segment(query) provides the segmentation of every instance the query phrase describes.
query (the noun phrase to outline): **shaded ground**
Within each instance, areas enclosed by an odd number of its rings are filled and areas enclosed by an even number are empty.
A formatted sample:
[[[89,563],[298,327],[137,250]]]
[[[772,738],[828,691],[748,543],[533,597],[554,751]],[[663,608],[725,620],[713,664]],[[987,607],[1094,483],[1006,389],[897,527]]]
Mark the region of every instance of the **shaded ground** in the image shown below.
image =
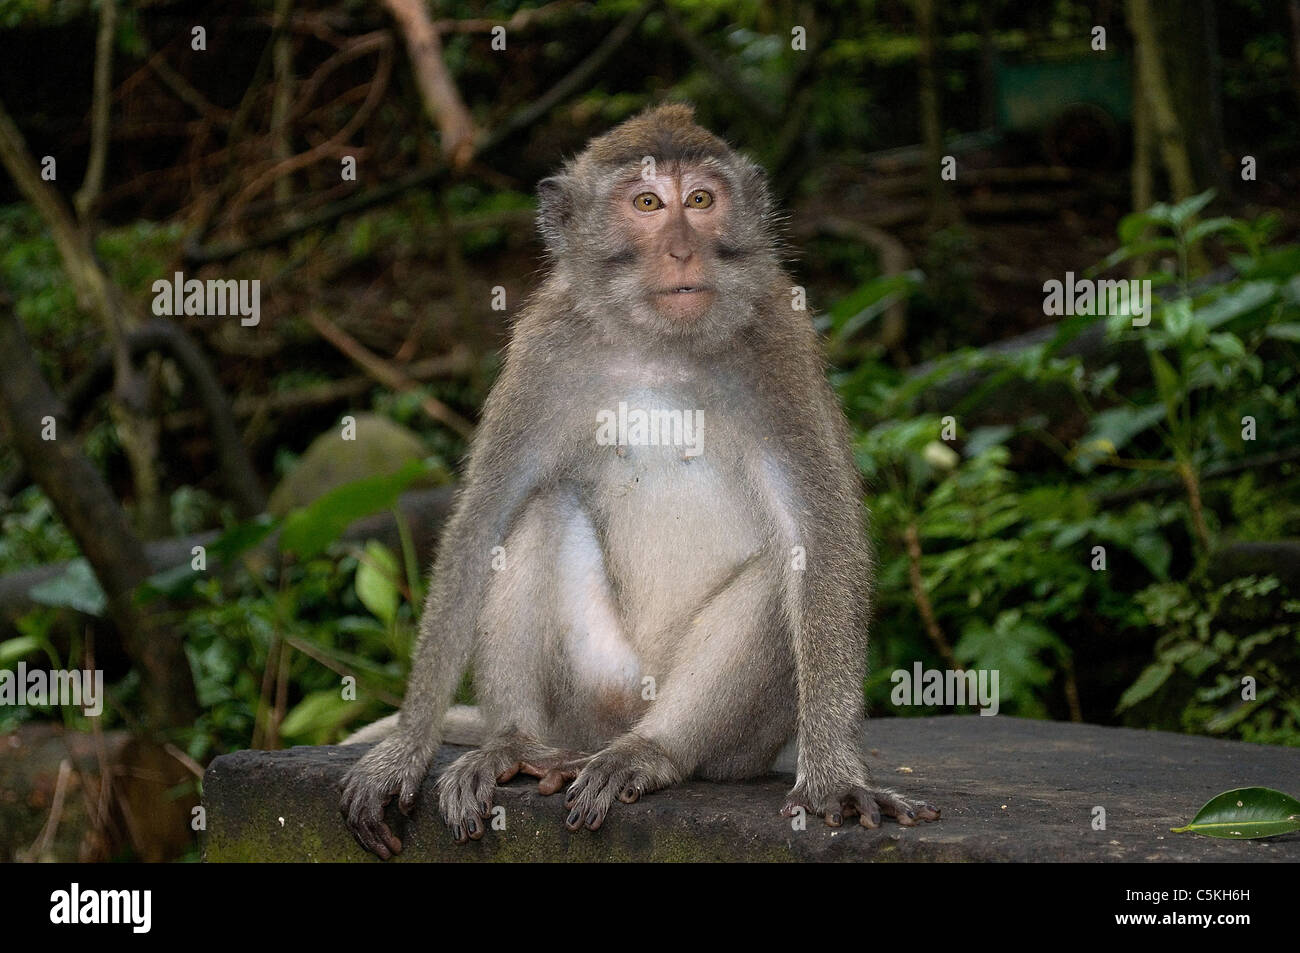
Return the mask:
[[[635,805],[616,804],[601,832],[565,832],[560,797],[542,798],[532,782],[515,781],[499,791],[497,803],[506,808],[506,831],[490,831],[483,841],[457,848],[434,811],[432,777],[464,749],[444,745],[412,819],[399,828],[406,846],[402,860],[544,860],[747,861],[753,860],[1140,861],[1300,861],[1300,834],[1240,843],[1172,833],[1168,829],[1187,823],[1206,800],[1228,789],[1260,785],[1300,794],[1300,751],[1157,732],[997,717],[972,716],[876,720],[868,728],[869,761],[878,782],[933,802],[943,809],[943,820],[910,830],[888,820],[879,831],[850,827],[832,830],[813,818],[802,832],[776,813],[792,778],[778,775],[745,784],[693,783],[647,796]],[[207,771],[204,796],[208,826],[203,856],[209,861],[349,861],[369,858],[351,839],[338,812],[338,782],[365,747],[303,747],[277,752],[239,752],[216,759]],[[1092,831],[1092,811],[1105,807],[1107,830]]]

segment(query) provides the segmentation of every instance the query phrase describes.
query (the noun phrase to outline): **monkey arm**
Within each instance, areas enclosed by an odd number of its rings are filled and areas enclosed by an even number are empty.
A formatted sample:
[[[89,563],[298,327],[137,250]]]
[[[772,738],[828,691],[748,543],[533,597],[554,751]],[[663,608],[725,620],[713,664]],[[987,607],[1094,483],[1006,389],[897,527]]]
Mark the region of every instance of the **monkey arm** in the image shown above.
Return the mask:
[[[345,777],[341,810],[359,843],[384,859],[401,851],[401,842],[384,823],[384,806],[396,795],[401,812],[409,814],[439,743],[441,724],[474,645],[476,628],[493,568],[494,548],[501,546],[524,501],[553,471],[560,453],[544,428],[531,426],[534,381],[543,374],[508,361],[487,405],[453,512],[440,543],[403,706],[394,732],[369,751]]]
[[[796,782],[782,811],[790,816],[800,809],[820,815],[834,827],[856,814],[863,826],[877,827],[882,811],[906,826],[940,817],[937,809],[926,803],[909,801],[892,791],[872,786],[859,746],[859,735],[865,712],[863,684],[867,668],[868,622],[873,572],[860,480],[852,458],[850,434],[829,385],[822,385],[815,397],[820,405],[814,419],[824,422],[808,436],[819,445],[814,453],[801,458],[825,461],[821,468],[796,470],[800,479],[794,492],[795,544],[805,546],[806,564],[801,570],[791,561],[786,569],[798,696],[798,753]]]
[[[505,541],[526,500],[554,471],[558,451],[544,439],[545,429],[523,426],[531,399],[527,369],[509,365],[489,399],[453,513],[440,544],[420,625],[420,633],[397,730],[407,748],[430,759],[440,741],[439,727],[473,649],[475,632],[496,559],[502,554]]]

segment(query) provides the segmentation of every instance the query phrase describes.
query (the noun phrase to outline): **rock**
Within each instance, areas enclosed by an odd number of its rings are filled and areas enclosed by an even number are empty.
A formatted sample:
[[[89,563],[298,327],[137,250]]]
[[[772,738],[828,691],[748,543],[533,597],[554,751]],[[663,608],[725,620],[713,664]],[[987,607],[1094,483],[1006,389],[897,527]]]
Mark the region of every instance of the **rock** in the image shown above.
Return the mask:
[[[832,830],[813,817],[802,832],[777,813],[793,778],[780,775],[738,784],[694,782],[645,796],[634,805],[615,804],[601,831],[571,834],[564,829],[561,796],[541,797],[532,779],[517,779],[499,790],[496,803],[505,808],[507,828],[464,846],[455,846],[436,812],[431,779],[465,749],[444,745],[409,821],[390,806],[389,816],[406,845],[401,861],[754,861],[787,860],[1044,861],[1300,861],[1300,834],[1257,841],[1230,841],[1170,833],[1170,828],[1187,823],[1208,799],[1231,788],[1261,785],[1300,795],[1300,754],[1291,749],[1132,729],[980,716],[881,719],[871,722],[864,746],[877,782],[941,806],[942,820],[908,830],[887,818],[879,831],[850,826]],[[213,760],[204,781],[207,828],[203,854],[206,861],[375,861],[355,844],[338,813],[338,784],[366,745],[237,752]],[[1107,830],[1092,830],[1093,807],[1105,807]]]
[[[428,454],[423,442],[416,433],[380,415],[360,412],[350,415],[355,418],[355,439],[343,440],[338,425],[313,440],[294,468],[273,491],[267,508],[271,515],[280,517],[297,507],[306,505],[339,486],[367,477],[394,474],[408,461],[422,459]]]

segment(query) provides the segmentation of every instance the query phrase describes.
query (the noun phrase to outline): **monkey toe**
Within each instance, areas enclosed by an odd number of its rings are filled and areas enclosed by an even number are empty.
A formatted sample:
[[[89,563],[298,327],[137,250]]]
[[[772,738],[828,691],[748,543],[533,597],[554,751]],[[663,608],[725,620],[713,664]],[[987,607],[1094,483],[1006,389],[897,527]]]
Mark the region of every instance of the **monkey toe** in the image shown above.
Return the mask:
[[[912,801],[888,789],[875,789],[856,787],[845,800],[845,807],[858,815],[861,826],[874,829],[880,826],[882,814],[894,818],[900,825],[911,827],[920,822],[935,820],[941,816],[939,810],[926,802]]]
[[[582,753],[569,751],[558,751],[547,756],[526,759],[520,762],[518,771],[538,779],[538,792],[545,796],[552,795],[576,779],[584,766],[591,760],[591,756]]]
[[[781,810],[784,816],[794,816],[801,810],[813,815],[819,815],[829,827],[839,827],[848,819],[856,817],[861,826],[871,829],[880,827],[883,815],[896,819],[900,825],[909,827],[921,822],[939,819],[941,811],[928,803],[910,800],[888,789],[875,789],[859,784],[850,784],[838,795],[831,793],[819,797],[801,782],[788,796]]]
[[[895,818],[903,826],[914,826],[919,822],[935,820],[941,816],[939,810],[926,802],[912,801],[889,790],[875,790],[863,792],[871,797],[885,815]]]
[[[510,773],[508,768],[503,770],[480,750],[464,756],[447,769],[436,784],[440,812],[455,842],[459,844],[482,839],[487,830],[486,819],[492,815],[496,778]]]
[[[570,809],[564,825],[571,831],[577,831],[583,828],[594,831],[602,826],[614,798],[614,792],[620,789],[620,782],[609,773],[584,770],[569,788],[564,806]]]

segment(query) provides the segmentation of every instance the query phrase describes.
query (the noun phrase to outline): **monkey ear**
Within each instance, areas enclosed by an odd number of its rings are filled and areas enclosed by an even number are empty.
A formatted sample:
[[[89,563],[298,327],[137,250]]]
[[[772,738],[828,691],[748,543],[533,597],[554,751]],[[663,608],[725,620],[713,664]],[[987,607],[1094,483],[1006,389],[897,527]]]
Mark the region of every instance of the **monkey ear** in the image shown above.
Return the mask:
[[[538,184],[538,204],[537,223],[547,246],[553,253],[560,250],[572,214],[571,183],[567,177],[559,175],[543,179]]]

